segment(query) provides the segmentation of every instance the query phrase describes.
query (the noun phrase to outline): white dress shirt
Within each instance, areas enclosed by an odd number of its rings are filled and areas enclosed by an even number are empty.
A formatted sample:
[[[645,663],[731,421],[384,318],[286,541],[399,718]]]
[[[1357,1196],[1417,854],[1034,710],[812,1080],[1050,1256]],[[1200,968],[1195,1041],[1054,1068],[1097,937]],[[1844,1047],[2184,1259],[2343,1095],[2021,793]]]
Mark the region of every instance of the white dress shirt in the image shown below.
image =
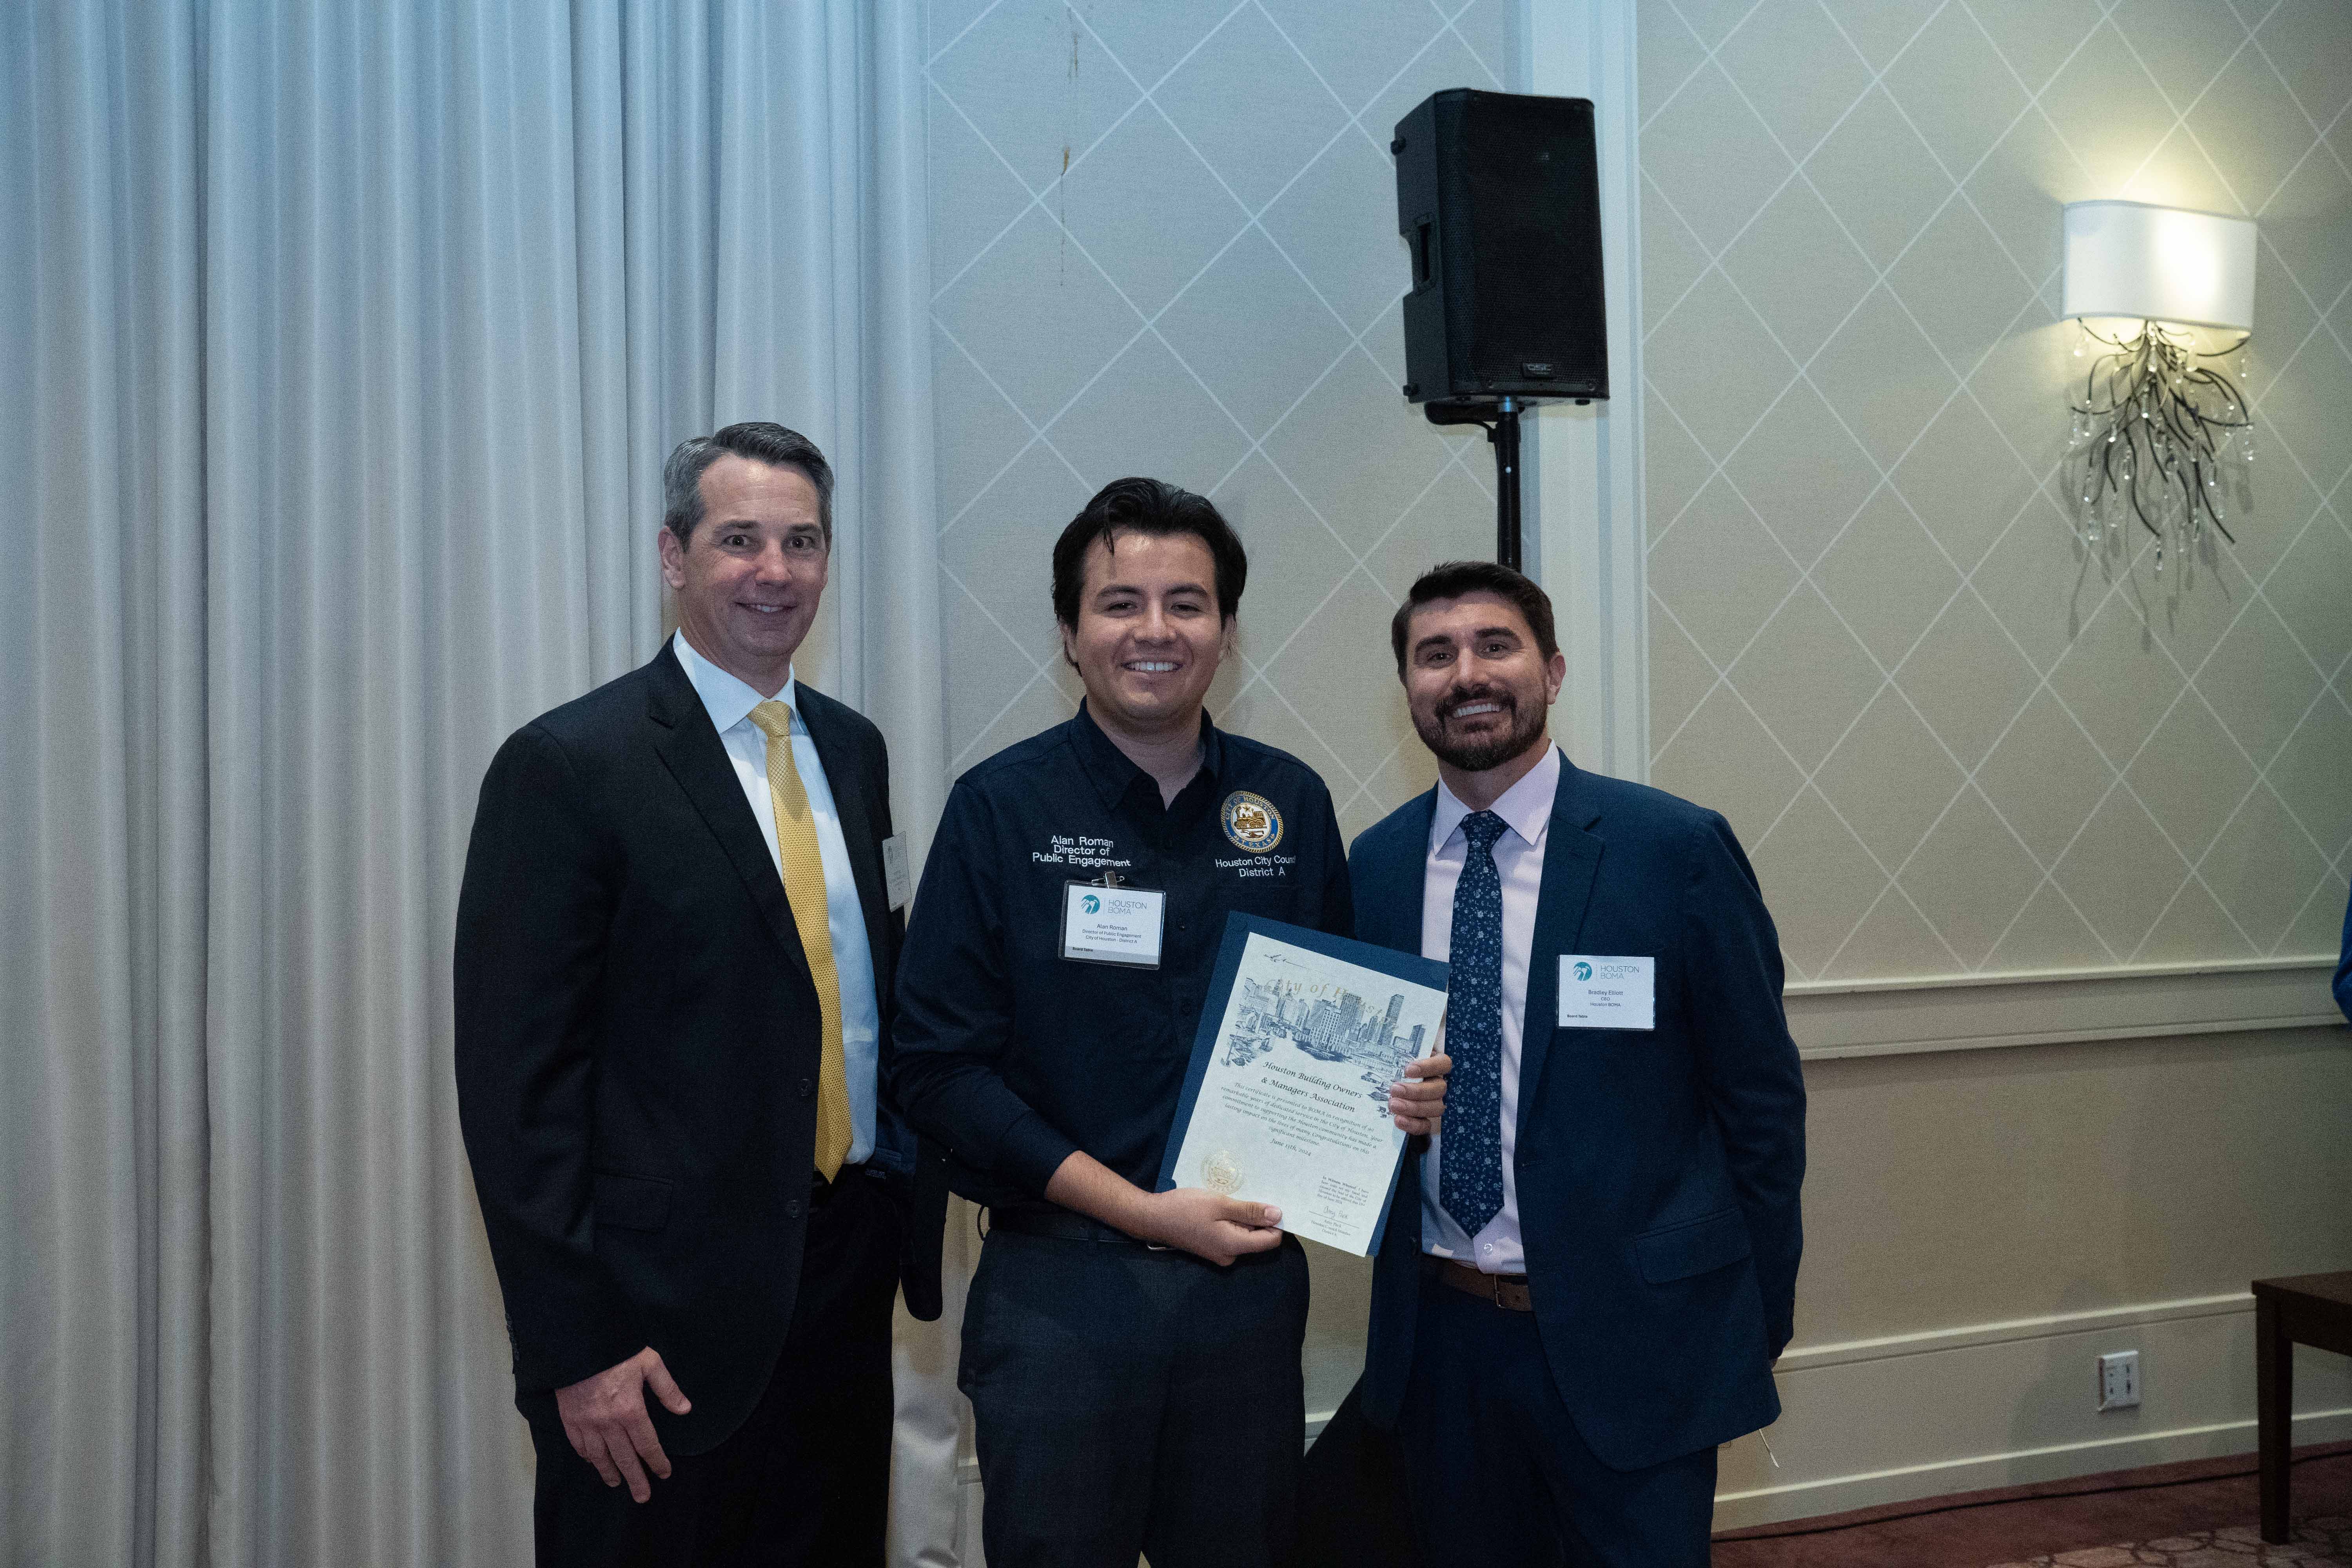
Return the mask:
[[[1561,754],[1556,745],[1490,807],[1507,826],[1491,850],[1500,881],[1502,924],[1499,1113],[1503,1207],[1475,1237],[1468,1237],[1439,1201],[1444,1131],[1433,1135],[1422,1166],[1423,1248],[1427,1253],[1472,1264],[1485,1273],[1519,1274],[1527,1271],[1516,1194],[1514,1156],[1525,1005],[1548,828],[1562,769]],[[1467,844],[1461,824],[1471,809],[1439,782],[1425,870],[1422,949],[1423,956],[1444,962],[1449,958],[1454,893],[1466,860]]]
[[[793,759],[810,805],[824,873],[828,924],[840,994],[845,1068],[852,1121],[852,1141],[844,1163],[863,1163],[874,1152],[879,1021],[874,967],[865,917],[830,784],[798,705],[796,677],[789,678],[775,698],[792,708],[791,734]],[[677,657],[717,729],[781,879],[782,870],[766,765],[768,737],[748,717],[764,696],[699,655],[681,632],[672,638]]]

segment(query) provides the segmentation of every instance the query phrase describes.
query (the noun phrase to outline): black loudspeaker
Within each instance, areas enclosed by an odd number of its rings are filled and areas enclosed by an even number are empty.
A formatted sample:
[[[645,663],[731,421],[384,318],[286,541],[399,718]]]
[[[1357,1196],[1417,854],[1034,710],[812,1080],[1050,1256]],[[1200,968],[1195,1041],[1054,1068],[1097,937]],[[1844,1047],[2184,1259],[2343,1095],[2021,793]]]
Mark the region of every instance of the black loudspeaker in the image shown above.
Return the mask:
[[[1601,242],[1593,110],[1591,100],[1453,89],[1431,95],[1398,123],[1391,149],[1396,159],[1400,227],[1412,255],[1412,288],[1403,303],[1408,382],[1402,391],[1412,403],[1493,403],[1504,398],[1581,401],[1609,396]]]

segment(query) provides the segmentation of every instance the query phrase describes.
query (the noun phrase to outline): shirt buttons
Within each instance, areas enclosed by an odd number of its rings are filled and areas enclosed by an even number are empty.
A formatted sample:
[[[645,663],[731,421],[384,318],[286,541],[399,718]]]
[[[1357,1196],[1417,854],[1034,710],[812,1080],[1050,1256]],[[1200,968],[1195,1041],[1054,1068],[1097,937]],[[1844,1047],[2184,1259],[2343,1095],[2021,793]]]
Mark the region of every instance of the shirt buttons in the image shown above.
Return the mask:
[[[803,1200],[796,1198],[788,1200],[786,1206],[788,1217],[797,1218],[801,1215],[803,1205]]]
[[[814,1092],[813,1081],[809,1079],[804,1077],[798,1081],[797,1089],[800,1098],[804,1100],[810,1098]]]

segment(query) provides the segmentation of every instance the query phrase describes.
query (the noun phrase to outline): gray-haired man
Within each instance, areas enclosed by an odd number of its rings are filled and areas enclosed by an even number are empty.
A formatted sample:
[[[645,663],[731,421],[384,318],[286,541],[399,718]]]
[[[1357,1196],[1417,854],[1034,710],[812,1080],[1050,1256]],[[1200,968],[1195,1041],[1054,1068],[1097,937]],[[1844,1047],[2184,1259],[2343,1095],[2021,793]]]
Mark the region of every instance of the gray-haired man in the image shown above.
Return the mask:
[[[865,718],[795,681],[792,661],[817,613],[830,560],[830,468],[812,442],[778,425],[752,422],[684,443],[668,459],[660,556],[681,629],[647,665],[529,723],[501,747],[484,782],[461,894],[456,947],[457,1070],[463,1131],[506,1304],[518,1393],[539,1453],[535,1523],[542,1564],[879,1563],[887,1505],[892,1305],[901,1281],[917,1317],[936,1317],[942,1185],[917,1183],[917,1144],[888,1099],[892,984],[904,921],[887,895],[882,845],[893,834],[883,737]]]

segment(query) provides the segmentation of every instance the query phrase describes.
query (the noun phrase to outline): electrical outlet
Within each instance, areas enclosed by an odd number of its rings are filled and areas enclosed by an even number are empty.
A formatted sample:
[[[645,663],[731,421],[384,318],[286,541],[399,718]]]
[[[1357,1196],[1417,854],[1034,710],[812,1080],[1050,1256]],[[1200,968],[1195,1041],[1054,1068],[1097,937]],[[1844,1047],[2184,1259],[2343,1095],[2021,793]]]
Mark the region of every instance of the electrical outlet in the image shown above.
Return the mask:
[[[2141,1403],[2139,1353],[2135,1350],[2103,1354],[2098,1357],[2097,1409],[2102,1412],[2139,1406]]]

